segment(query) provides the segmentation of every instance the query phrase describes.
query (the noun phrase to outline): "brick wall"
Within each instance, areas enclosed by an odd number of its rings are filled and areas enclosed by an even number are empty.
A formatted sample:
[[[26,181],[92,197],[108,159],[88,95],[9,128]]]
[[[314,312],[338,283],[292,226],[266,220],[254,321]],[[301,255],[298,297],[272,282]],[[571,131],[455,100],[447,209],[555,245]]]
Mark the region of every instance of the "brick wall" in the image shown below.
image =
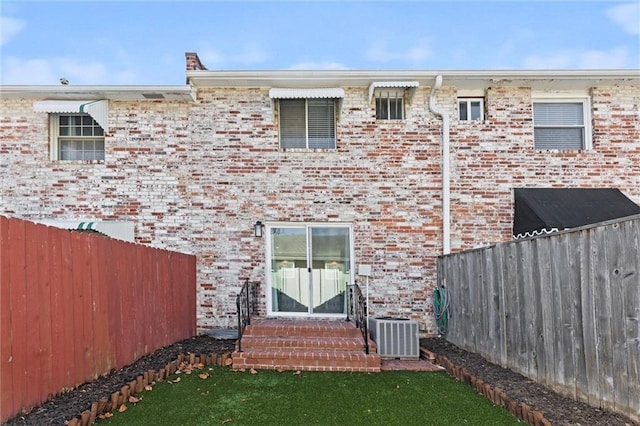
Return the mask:
[[[111,135],[106,138],[106,161],[99,164],[70,164],[49,161],[47,114],[33,113],[32,101],[0,100],[2,121],[0,131],[0,212],[34,220],[51,216],[61,219],[114,219],[135,221],[137,241],[198,255],[198,328],[233,326],[235,319],[235,296],[244,278],[264,283],[264,240],[253,237],[252,225],[256,221],[353,222],[356,263],[371,263],[374,275],[370,282],[372,314],[407,315],[420,320],[423,331],[434,332],[430,301],[436,273],[435,258],[442,251],[441,230],[440,120],[427,110],[429,87],[418,88],[403,122],[376,122],[366,87],[346,87],[337,132],[338,150],[322,152],[283,152],[278,149],[277,121],[266,89],[200,89],[195,103],[155,101],[110,102]],[[451,117],[451,166],[452,250],[458,251],[512,238],[512,188],[528,186],[616,187],[640,204],[640,89],[592,88],[593,151],[534,152],[530,88],[490,88],[486,96],[487,121],[459,123],[456,118],[456,88],[444,87],[438,94],[438,104],[446,105]],[[264,302],[264,285],[259,291]]]

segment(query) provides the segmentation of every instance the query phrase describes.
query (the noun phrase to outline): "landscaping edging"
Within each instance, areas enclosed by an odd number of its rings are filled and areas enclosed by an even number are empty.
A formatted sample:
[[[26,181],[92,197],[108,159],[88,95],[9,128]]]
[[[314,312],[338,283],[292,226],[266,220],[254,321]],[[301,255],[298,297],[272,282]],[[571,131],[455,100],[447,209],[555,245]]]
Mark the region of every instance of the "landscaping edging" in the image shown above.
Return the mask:
[[[129,397],[137,395],[143,392],[146,387],[154,383],[162,382],[168,377],[180,370],[186,366],[206,365],[228,366],[232,358],[232,352],[219,354],[215,353],[197,355],[193,353],[184,354],[180,353],[175,360],[165,365],[165,367],[158,370],[149,370],[140,375],[134,380],[122,387],[120,391],[112,393],[110,397],[103,397],[98,401],[92,403],[90,409],[82,412],[79,418],[75,417],[64,423],[69,426],[92,426],[99,417],[118,409],[124,404],[129,401]]]
[[[170,376],[186,366],[207,365],[228,366],[232,359],[232,352],[206,354],[184,353],[178,354],[177,358],[158,370],[151,369],[137,376],[137,378],[126,384],[119,390],[92,403],[90,409],[82,412],[79,417],[74,417],[64,423],[70,426],[92,426],[99,417],[116,410],[124,404],[129,401],[129,397],[137,395],[144,391],[147,386],[157,382],[163,382]],[[534,411],[525,403],[519,403],[505,393],[502,389],[482,380],[471,374],[464,368],[456,365],[444,356],[435,354],[424,348],[420,348],[421,356],[443,367],[449,375],[469,385],[495,404],[503,407],[511,412],[517,418],[531,425],[552,425],[540,411]]]
[[[525,402],[518,402],[511,398],[500,387],[495,387],[470,373],[464,368],[456,365],[445,356],[439,355],[421,347],[421,352],[424,357],[444,367],[448,374],[460,381],[465,383],[490,400],[497,406],[501,406],[508,410],[517,418],[533,426],[551,426],[551,423],[544,416],[542,412],[532,410]]]

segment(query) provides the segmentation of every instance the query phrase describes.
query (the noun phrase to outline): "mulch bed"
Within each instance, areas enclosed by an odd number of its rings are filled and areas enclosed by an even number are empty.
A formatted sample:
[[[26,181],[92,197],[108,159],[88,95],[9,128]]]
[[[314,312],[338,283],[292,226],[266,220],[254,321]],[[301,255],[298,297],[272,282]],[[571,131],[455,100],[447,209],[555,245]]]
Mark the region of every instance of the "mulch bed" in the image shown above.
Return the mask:
[[[466,369],[468,373],[489,384],[495,388],[500,388],[512,399],[520,404],[524,403],[533,411],[540,411],[552,425],[594,425],[621,426],[638,424],[626,417],[608,410],[599,409],[563,396],[519,374],[492,363],[477,354],[466,351],[452,344],[441,338],[420,339],[420,346],[432,352],[439,357],[445,357],[457,367]]]
[[[110,398],[113,393],[121,390],[123,386],[135,380],[141,375],[151,370],[160,370],[177,359],[180,354],[216,354],[220,355],[230,353],[235,349],[235,340],[217,339],[207,335],[203,335],[181,341],[158,350],[121,369],[113,372],[92,382],[84,384],[67,393],[58,395],[49,401],[33,409],[29,413],[18,416],[8,421],[7,425],[64,425],[66,421],[76,418],[80,418],[81,413],[89,410],[92,404],[103,398]]]
[[[539,411],[554,425],[630,425],[637,424],[625,417],[607,410],[602,410],[564,397],[525,377],[487,361],[479,355],[465,351],[440,338],[420,339],[420,346],[440,357],[445,357],[459,368],[463,368],[474,376],[496,388],[500,388],[511,398],[519,403],[524,403],[534,411]],[[84,384],[69,392],[57,396],[26,414],[20,415],[9,421],[7,425],[64,425],[66,421],[78,417],[89,409],[91,405],[102,398],[110,398],[113,393],[121,390],[123,386],[130,383],[149,370],[160,370],[177,359],[180,354],[228,354],[234,350],[235,339],[218,339],[205,335],[182,341],[158,350],[123,368],[93,382]]]

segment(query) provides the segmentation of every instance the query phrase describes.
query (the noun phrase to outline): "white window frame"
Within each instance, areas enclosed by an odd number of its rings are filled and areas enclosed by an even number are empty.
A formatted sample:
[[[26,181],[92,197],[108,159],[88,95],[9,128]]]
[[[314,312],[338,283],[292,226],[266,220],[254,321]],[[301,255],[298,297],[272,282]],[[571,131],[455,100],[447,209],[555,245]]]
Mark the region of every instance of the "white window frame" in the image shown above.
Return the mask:
[[[83,113],[49,113],[49,119],[51,140],[50,141],[50,158],[52,161],[71,162],[77,161],[86,162],[104,162],[105,158],[105,133],[101,126],[89,114]],[[63,159],[61,153],[62,148],[60,142],[61,139],[85,142],[102,142],[103,146],[102,153],[102,158],[96,159]],[[102,132],[102,136],[85,136],[63,135],[60,134],[60,116],[70,116],[89,117],[93,122],[92,127],[100,128]]]
[[[339,100],[334,98],[304,98],[300,99],[290,98],[278,99],[278,116],[279,138],[279,147],[283,150],[333,150],[337,149],[337,119],[338,115],[337,111],[339,107]],[[333,147],[309,147],[309,100],[327,100],[333,102]],[[281,109],[282,102],[295,101],[299,101],[302,100],[305,102],[304,110],[305,108],[305,147],[288,148],[283,146],[282,141],[282,107]]]
[[[542,95],[532,96],[532,120],[534,132],[534,147],[536,151],[561,150],[593,150],[591,115],[591,108],[590,97],[587,95],[561,94],[546,94]],[[544,128],[545,126],[536,125],[534,117],[534,109],[536,103],[556,103],[560,104],[581,103],[583,112],[583,125],[578,127],[583,128],[583,143],[581,148],[572,149],[562,148],[536,148],[535,133],[535,128]],[[574,128],[578,126],[567,125],[565,128]],[[550,126],[553,127],[560,127],[558,126]]]
[[[476,122],[480,122],[484,121],[485,116],[484,97],[470,97],[462,96],[457,98],[458,104],[457,106],[458,110],[458,117],[459,121],[469,122],[467,121]],[[480,117],[475,120],[471,118],[471,106],[472,102],[480,102]],[[462,119],[461,114],[462,109],[460,107],[461,103],[465,103],[467,108],[467,118]]]

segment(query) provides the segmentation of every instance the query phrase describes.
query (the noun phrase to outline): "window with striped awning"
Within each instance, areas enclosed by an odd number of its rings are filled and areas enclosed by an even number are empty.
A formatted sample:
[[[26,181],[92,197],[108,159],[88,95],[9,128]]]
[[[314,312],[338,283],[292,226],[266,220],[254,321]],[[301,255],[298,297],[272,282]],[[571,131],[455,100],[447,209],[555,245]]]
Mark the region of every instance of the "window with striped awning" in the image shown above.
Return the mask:
[[[336,149],[336,113],[338,101],[345,96],[342,88],[271,88],[269,94],[270,98],[278,103],[280,139],[280,145],[282,149]]]
[[[335,124],[335,99],[279,99],[280,144],[282,149],[336,149]]]
[[[369,102],[375,98],[376,120],[401,120],[405,118],[405,94],[407,90],[411,90],[410,98],[415,90],[420,84],[416,81],[391,81],[387,82],[374,82],[369,85]]]

